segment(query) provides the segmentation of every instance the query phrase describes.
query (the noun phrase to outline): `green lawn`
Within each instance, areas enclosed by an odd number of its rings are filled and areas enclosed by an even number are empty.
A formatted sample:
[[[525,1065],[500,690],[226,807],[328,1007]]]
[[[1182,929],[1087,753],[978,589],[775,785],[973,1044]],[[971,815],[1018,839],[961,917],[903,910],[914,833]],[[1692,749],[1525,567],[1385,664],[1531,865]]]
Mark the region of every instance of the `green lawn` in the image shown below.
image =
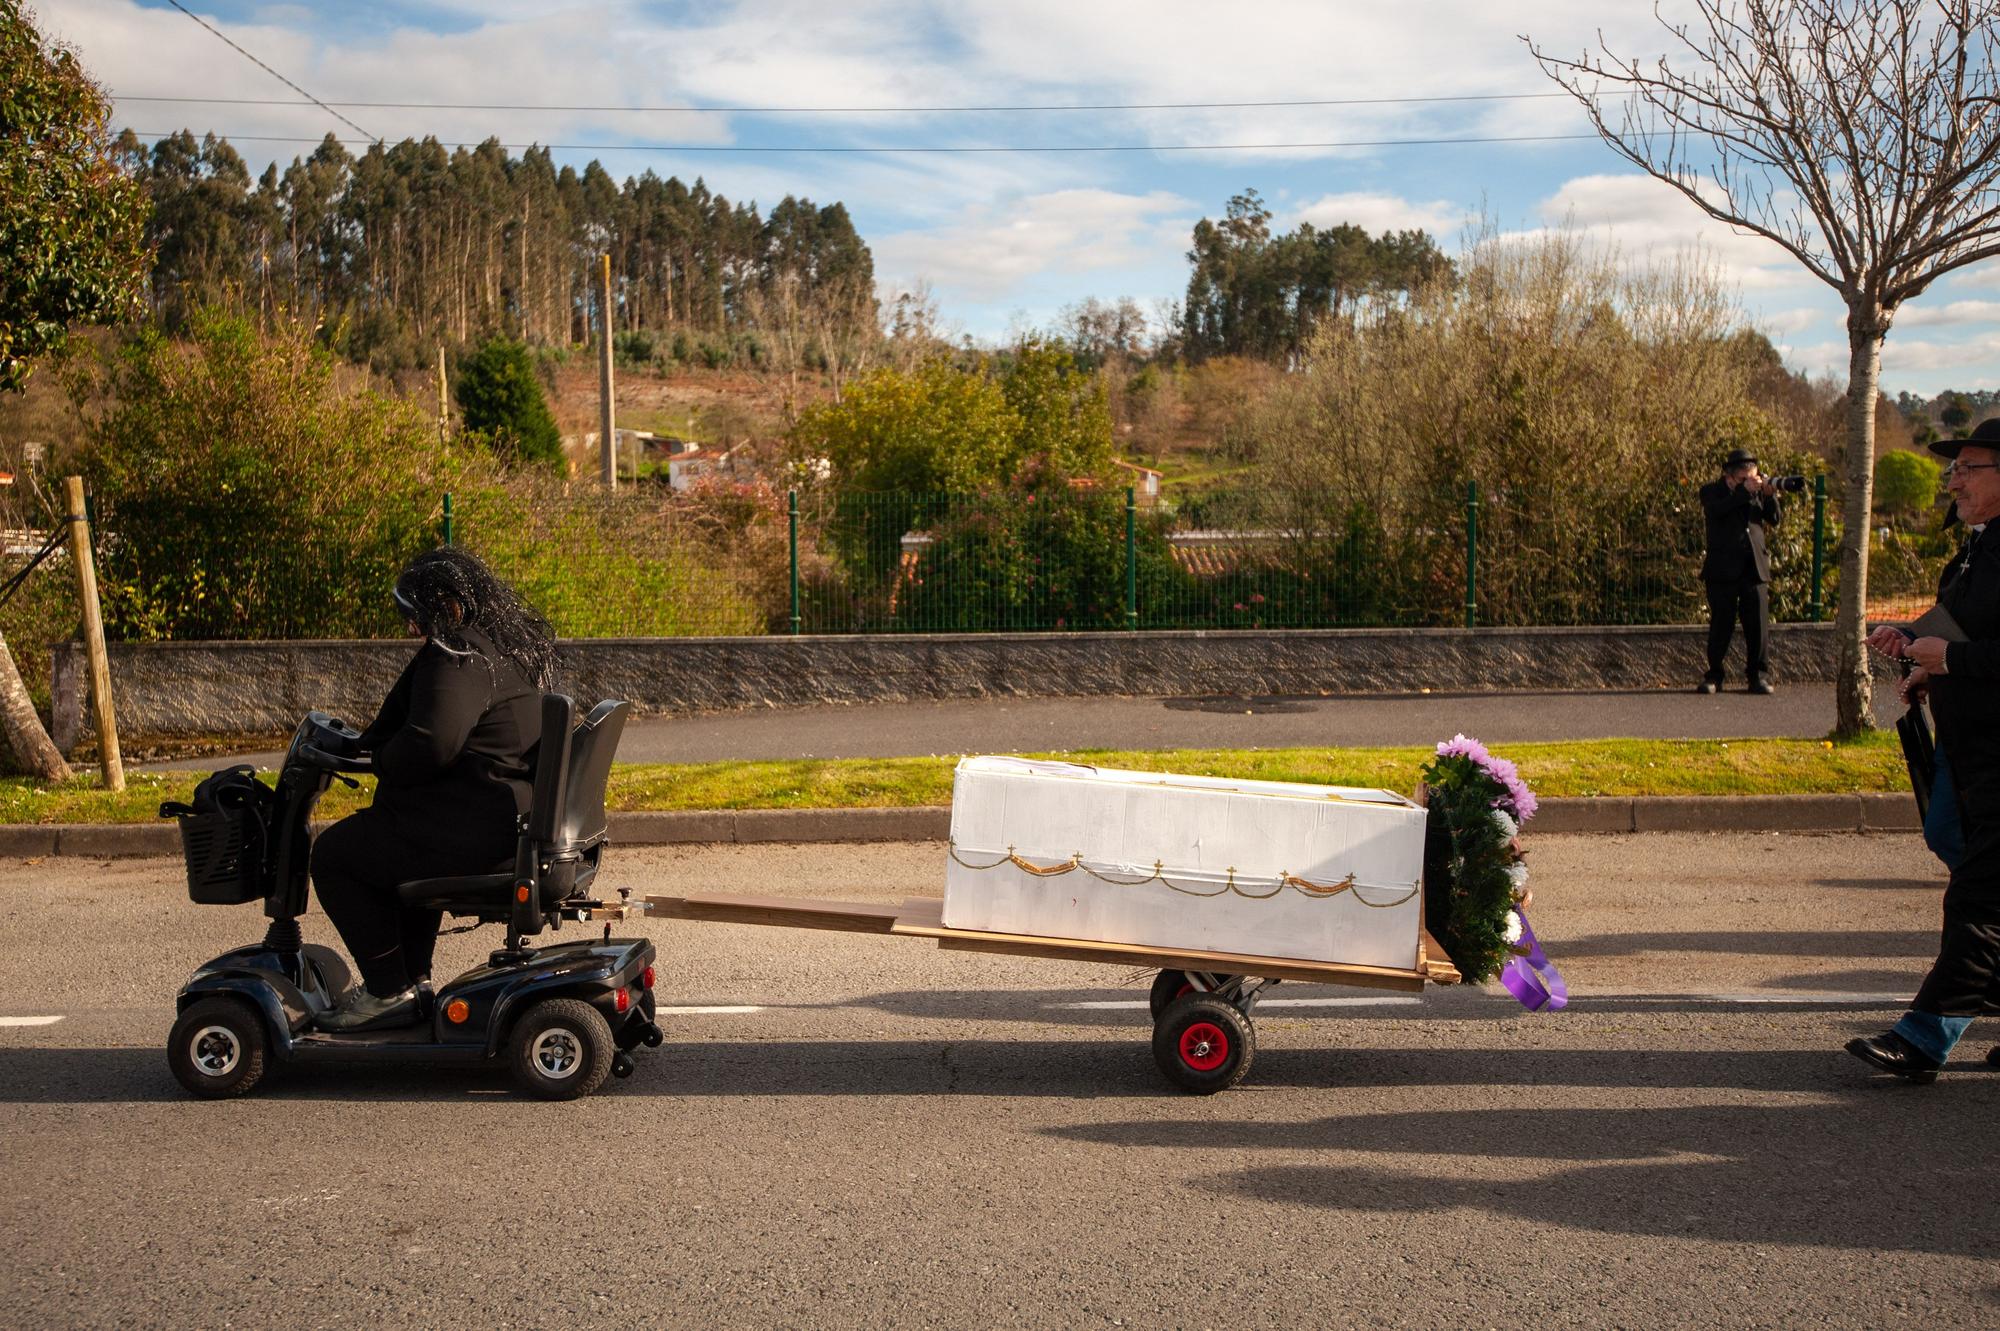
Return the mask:
[[[1707,741],[1609,740],[1501,745],[1540,797],[1836,793],[1909,789],[1894,732],[1878,732],[1852,742],[1786,739]],[[948,804],[955,757],[916,758],[620,765],[613,772],[608,803],[617,810],[886,807]],[[1086,750],[1035,755],[1110,767],[1254,779],[1412,789],[1429,747],[1135,751]],[[154,817],[161,800],[187,799],[197,778],[192,774],[134,774],[122,795],[97,790],[93,774],[50,788],[20,777],[0,779],[0,823],[144,822]],[[320,805],[323,816],[339,816],[365,803],[367,783],[357,792],[337,785]]]

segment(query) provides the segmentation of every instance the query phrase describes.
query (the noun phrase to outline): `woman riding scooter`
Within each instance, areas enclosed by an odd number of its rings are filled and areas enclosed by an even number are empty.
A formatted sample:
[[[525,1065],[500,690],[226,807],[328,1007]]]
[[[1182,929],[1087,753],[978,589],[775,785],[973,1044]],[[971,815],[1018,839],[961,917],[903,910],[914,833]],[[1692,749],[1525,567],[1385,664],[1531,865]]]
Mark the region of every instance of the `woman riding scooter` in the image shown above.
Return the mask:
[[[512,863],[519,817],[531,807],[534,750],[540,737],[541,694],[555,687],[558,663],[551,627],[476,557],[454,546],[417,556],[398,579],[393,594],[412,635],[425,639],[356,745],[370,754],[378,782],[372,805],[336,823],[316,838],[310,873],[323,909],[357,963],[362,982],[317,1023],[323,1029],[348,1031],[409,1024],[418,1018],[418,986],[429,974],[442,913],[403,907],[395,892],[399,882],[501,870]]]

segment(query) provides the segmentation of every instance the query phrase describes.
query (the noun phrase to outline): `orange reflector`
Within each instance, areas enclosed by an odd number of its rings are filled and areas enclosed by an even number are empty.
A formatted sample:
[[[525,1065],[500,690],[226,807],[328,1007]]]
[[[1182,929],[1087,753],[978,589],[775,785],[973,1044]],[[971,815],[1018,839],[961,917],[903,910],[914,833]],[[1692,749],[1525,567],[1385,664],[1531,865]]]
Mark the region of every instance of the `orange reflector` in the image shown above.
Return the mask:
[[[463,1023],[469,1018],[470,1009],[468,1003],[462,999],[455,999],[448,1004],[445,1011],[446,1019],[455,1024]]]
[[[530,890],[528,886],[524,884],[517,887],[516,896],[516,902],[525,903],[529,900]]]

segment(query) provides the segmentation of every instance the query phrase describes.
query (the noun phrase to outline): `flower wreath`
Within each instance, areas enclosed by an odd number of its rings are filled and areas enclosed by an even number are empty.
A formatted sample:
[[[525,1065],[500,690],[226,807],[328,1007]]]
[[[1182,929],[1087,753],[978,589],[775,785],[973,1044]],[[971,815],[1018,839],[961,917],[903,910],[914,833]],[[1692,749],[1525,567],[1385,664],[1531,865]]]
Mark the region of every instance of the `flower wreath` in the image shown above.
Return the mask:
[[[1436,757],[1422,770],[1430,814],[1426,850],[1426,917],[1466,982],[1481,983],[1509,967],[1509,963],[1539,952],[1520,910],[1527,897],[1528,870],[1517,840],[1522,825],[1533,817],[1538,802],[1512,762],[1492,755],[1479,741],[1460,734],[1436,747]]]

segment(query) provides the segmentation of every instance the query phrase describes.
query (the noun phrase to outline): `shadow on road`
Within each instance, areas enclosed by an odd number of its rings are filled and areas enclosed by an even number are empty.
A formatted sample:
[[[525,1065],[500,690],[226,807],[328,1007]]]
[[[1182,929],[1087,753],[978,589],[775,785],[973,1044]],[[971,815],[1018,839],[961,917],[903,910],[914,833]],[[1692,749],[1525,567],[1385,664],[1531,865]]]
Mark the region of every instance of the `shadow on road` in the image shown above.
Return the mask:
[[[1015,1039],[827,1041],[677,1040],[640,1053],[633,1078],[608,1082],[604,1094],[654,1096],[859,1096],[1174,1097],[1159,1077],[1144,1031],[1122,1040],[1037,1039],[1031,1029]],[[1244,1088],[1280,1087],[1359,1092],[1385,1089],[1507,1086],[1886,1094],[1903,1088],[1875,1078],[1838,1050],[1837,1039],[1825,1048],[1775,1051],[1727,1050],[1264,1048],[1259,1051]],[[155,1048],[0,1048],[0,1103],[83,1104],[186,1101]],[[508,1083],[498,1063],[462,1069],[364,1065],[285,1068],[253,1098],[371,1101],[438,1100],[505,1093]],[[1987,1087],[1983,1113],[2000,1107],[2000,1078],[1984,1076],[1977,1052],[1941,1085]],[[1555,1130],[1544,1110],[1501,1118],[1510,1132],[1536,1141]],[[1296,1146],[1300,1126],[1248,1126],[1248,1137],[1279,1130]],[[1952,1102],[1936,1088],[1932,1097],[1911,1093],[1912,1109]],[[1963,1140],[1986,1140],[1987,1127],[1967,1124]]]
[[[1193,1150],[1224,1148],[1353,1152],[1422,1158],[1423,1166],[1271,1165],[1214,1175],[1200,1185],[1218,1194],[1346,1211],[1439,1212],[1465,1208],[1518,1219],[1527,1228],[1563,1227],[1648,1237],[1919,1252],[1990,1258],[2000,1254],[2000,1193],[1964,1185],[1991,1168],[1984,1126],[2000,1103],[2000,1082],[1967,1076],[1924,1089],[1882,1083],[1810,1105],[1536,1109],[1522,1114],[1443,1110],[1328,1118],[1305,1123],[1147,1121],[1050,1129],[1050,1136],[1102,1144]],[[1493,1178],[1487,1161],[1548,1162],[1556,1168],[1531,1180]],[[1470,1161],[1462,1175],[1431,1176],[1440,1156]]]

